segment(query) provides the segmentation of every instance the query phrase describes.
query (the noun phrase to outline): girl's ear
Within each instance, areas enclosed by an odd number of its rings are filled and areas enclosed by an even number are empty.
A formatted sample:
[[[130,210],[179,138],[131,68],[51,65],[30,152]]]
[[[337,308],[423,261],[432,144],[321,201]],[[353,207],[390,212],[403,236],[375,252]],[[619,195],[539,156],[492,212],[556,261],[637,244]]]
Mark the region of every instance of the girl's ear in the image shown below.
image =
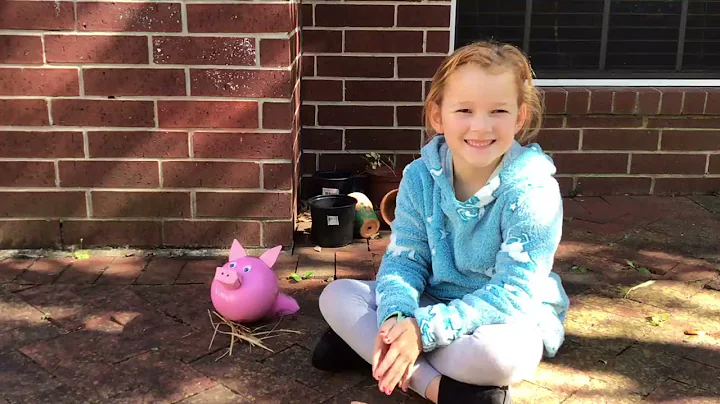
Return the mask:
[[[429,114],[430,122],[432,127],[436,133],[440,134],[444,133],[442,122],[441,106],[434,102],[429,103]]]
[[[528,118],[528,115],[527,104],[524,104],[519,108],[518,113],[517,120],[515,126],[515,133],[517,133],[521,130],[525,123]]]

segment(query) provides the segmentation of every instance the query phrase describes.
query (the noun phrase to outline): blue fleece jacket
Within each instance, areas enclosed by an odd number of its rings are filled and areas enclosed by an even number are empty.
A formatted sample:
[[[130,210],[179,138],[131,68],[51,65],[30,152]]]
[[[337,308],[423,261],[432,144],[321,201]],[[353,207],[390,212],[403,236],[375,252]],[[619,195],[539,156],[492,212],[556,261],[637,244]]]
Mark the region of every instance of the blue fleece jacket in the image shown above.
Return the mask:
[[[377,275],[376,296],[379,325],[395,313],[416,318],[421,330],[423,348],[425,352],[447,345],[463,335],[470,334],[479,326],[523,321],[538,325],[543,337],[546,356],[553,357],[564,340],[564,321],[570,303],[558,276],[551,272],[555,253],[561,238],[563,216],[562,201],[552,161],[536,143],[526,146],[514,143],[484,187],[466,201],[457,201],[452,182],[452,157],[443,135],[437,135],[421,150],[421,158],[406,166],[400,185],[390,241]],[[426,293],[442,302],[419,308],[419,296]]]

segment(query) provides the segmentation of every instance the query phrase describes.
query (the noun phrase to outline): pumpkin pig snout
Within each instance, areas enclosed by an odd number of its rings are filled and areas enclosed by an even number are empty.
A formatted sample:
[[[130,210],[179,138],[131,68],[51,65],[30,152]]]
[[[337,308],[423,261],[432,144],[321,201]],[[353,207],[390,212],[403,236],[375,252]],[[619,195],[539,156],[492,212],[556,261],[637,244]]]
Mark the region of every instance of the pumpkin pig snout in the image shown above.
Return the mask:
[[[218,281],[226,286],[231,288],[236,289],[240,287],[242,283],[241,279],[235,270],[230,268],[216,267],[216,272],[214,280]]]

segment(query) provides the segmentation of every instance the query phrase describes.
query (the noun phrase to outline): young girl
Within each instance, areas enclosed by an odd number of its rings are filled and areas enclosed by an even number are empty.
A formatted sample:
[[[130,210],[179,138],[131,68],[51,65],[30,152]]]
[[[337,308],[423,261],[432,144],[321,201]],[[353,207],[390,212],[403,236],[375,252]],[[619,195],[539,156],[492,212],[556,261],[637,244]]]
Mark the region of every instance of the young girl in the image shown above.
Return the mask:
[[[570,303],[558,276],[551,271],[562,228],[562,202],[552,161],[537,144],[520,146],[536,135],[541,121],[541,104],[528,61],[522,52],[511,45],[485,42],[465,46],[448,57],[436,72],[425,105],[425,121],[431,140],[422,148],[421,157],[406,167],[399,190],[391,237],[375,282],[339,279],[326,287],[320,298],[320,308],[331,329],[321,338],[313,353],[313,365],[323,370],[338,370],[370,363],[379,389],[389,395],[397,386],[405,391],[409,387],[434,403],[511,403],[507,386],[532,374],[543,356],[553,357],[564,340],[564,319]]]

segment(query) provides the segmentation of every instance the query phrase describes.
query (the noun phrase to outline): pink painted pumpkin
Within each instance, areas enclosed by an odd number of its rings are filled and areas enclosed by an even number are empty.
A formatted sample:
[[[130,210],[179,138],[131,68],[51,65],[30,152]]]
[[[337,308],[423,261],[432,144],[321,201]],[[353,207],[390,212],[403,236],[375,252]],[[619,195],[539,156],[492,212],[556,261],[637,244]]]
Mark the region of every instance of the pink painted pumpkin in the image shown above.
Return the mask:
[[[234,240],[231,247],[228,262],[221,267],[217,267],[214,279],[211,285],[211,300],[216,311],[229,320],[240,322],[252,322],[296,313],[299,309],[297,302],[291,297],[279,292],[279,284],[275,273],[272,269],[281,251],[282,246],[278,246],[266,251],[259,257],[249,257],[239,242]]]

